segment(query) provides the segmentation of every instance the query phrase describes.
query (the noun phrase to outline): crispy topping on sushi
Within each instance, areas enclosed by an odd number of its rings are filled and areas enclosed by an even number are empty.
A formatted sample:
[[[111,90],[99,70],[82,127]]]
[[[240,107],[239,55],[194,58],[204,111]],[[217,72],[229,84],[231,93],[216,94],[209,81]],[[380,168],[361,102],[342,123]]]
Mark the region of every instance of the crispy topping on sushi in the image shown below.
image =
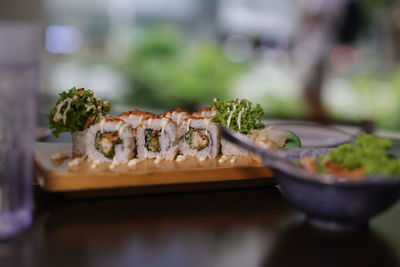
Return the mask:
[[[207,107],[205,108],[200,109],[192,114],[193,117],[201,117],[199,118],[206,117],[211,117],[215,115],[216,114],[216,110],[211,109],[213,108]]]
[[[98,122],[95,124],[99,123],[100,124],[107,122],[112,122],[123,123],[125,122],[121,119],[116,117],[111,117],[107,116],[105,117],[104,117]]]
[[[165,117],[172,119],[178,126],[185,118],[186,118],[190,116],[191,115],[187,112],[182,110],[183,109],[177,108],[166,112],[165,112],[160,116]]]
[[[162,116],[164,116],[168,117],[174,113],[184,113],[188,116],[190,115],[189,113],[179,108],[175,108],[175,109],[170,110],[163,113]]]
[[[121,114],[117,116],[119,118],[123,120],[134,128],[135,128],[142,123],[145,119],[157,117],[155,114],[135,109]]]
[[[107,101],[102,101],[95,96],[92,90],[85,90],[82,88],[78,89],[74,87],[69,90],[61,93],[55,107],[52,108],[47,116],[48,116],[50,128],[53,129],[52,134],[56,137],[63,132],[76,132],[85,130],[95,123],[100,121],[101,118],[109,113],[110,105]]]
[[[157,116],[153,113],[147,112],[136,109],[134,110],[130,110],[132,111],[125,112],[117,116],[118,117],[123,118],[121,117],[138,116],[150,117]]]
[[[164,117],[161,115],[154,115],[153,113],[153,116],[149,116],[143,119],[138,127],[144,127],[149,125],[152,124],[153,121],[159,121],[161,128],[165,128],[166,124],[172,123],[176,128],[178,126],[176,122],[169,118],[165,117]]]

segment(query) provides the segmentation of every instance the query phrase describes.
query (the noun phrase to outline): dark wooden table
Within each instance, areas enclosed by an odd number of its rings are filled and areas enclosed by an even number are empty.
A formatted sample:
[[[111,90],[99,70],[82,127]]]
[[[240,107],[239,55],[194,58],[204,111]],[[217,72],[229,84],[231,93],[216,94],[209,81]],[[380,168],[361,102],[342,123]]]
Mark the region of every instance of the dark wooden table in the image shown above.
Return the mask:
[[[14,239],[0,243],[0,266],[42,267],[117,266],[230,266],[332,266],[336,267],[349,266],[399,266],[400,258],[400,203],[384,214],[374,219],[371,223],[370,229],[353,233],[339,233],[322,231],[308,226],[304,221],[304,217],[287,203],[276,187],[254,189],[191,193],[84,200],[68,200],[58,195],[49,195],[36,188],[36,206],[35,219],[32,227]]]

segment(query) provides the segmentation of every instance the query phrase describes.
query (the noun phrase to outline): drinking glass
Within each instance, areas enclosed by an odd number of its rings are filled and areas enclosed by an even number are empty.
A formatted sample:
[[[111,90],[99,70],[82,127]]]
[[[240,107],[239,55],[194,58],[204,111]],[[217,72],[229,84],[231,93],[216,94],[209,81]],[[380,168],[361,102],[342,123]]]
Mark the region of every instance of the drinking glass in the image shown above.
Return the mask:
[[[36,94],[38,83],[38,50],[40,37],[38,24],[0,22],[0,239],[8,238],[16,234],[31,224],[32,218],[32,200],[33,154],[36,120]]]

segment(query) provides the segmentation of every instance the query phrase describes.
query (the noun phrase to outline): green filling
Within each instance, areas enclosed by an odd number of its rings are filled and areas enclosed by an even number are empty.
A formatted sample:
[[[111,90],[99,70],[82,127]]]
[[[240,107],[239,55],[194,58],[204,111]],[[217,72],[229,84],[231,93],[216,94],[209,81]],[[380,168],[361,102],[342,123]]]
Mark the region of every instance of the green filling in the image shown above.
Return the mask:
[[[123,143],[122,139],[119,138],[118,132],[102,133],[99,130],[96,134],[95,141],[95,148],[107,158],[109,159],[113,159],[115,155],[115,146]],[[108,145],[103,145],[106,143]]]
[[[100,120],[101,116],[107,115],[110,110],[110,105],[106,102],[101,101],[95,97],[91,90],[78,89],[74,87],[69,90],[60,93],[56,105],[51,109],[47,115],[49,122],[49,126],[52,130],[52,135],[56,137],[63,132],[72,132],[81,131],[89,127]],[[77,97],[71,102],[70,107],[66,114],[66,118],[65,125],[63,120],[54,121],[54,117],[57,111],[57,105],[61,102],[68,98],[71,99]],[[61,108],[60,113],[63,115],[68,106],[66,102]]]
[[[357,137],[354,144],[347,144],[341,145],[336,148],[329,151],[329,153],[321,158],[322,163],[330,161],[333,161],[339,164],[344,170],[353,170],[359,168],[363,168],[366,173],[367,174],[400,175],[400,160],[388,154],[389,149],[392,148],[392,141],[384,138],[378,138],[365,134]]]
[[[212,104],[212,109],[217,111],[216,115],[213,117],[213,121],[220,124],[225,126],[237,132],[245,134],[249,134],[253,130],[260,130],[265,128],[265,125],[261,121],[264,113],[262,107],[258,104],[254,106],[250,101],[243,99],[230,100],[224,101],[215,99]],[[240,120],[237,119],[240,115]]]
[[[284,146],[284,148],[300,148],[301,146],[301,141],[299,137],[294,132],[290,131],[285,131],[289,133],[289,135],[286,140]]]
[[[186,142],[189,146],[192,149],[201,150],[205,148],[209,145],[209,139],[206,133],[205,129],[198,129],[190,128],[186,133],[184,137]]]
[[[192,144],[192,140],[193,134],[192,136],[193,132],[193,128],[191,128],[185,133],[184,137],[186,142],[190,147]]]
[[[146,129],[145,130],[145,146],[148,151],[155,152],[160,152],[161,150],[159,142],[160,130]]]

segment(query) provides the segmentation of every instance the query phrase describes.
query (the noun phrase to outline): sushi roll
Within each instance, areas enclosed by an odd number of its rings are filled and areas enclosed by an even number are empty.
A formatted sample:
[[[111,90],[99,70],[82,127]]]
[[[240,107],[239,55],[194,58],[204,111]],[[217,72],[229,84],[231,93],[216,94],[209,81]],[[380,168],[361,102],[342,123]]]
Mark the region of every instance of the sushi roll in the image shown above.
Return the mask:
[[[191,116],[185,119],[181,124],[178,131],[179,135],[179,150],[181,154],[191,156],[195,156],[199,158],[214,158],[219,155],[220,143],[220,137],[217,125],[211,121],[213,119],[210,117],[199,118]]]
[[[116,162],[125,163],[133,157],[135,156],[135,146],[136,148],[134,131],[129,124],[125,123],[123,120],[116,118],[103,118],[100,122],[91,126],[88,130],[86,136],[86,150],[89,160],[97,160],[101,162]]]
[[[139,110],[135,109],[137,110],[132,110],[121,114],[116,117],[120,119],[121,119],[126,123],[130,124],[133,129],[137,128],[137,127],[144,119],[148,117],[152,117],[156,116],[156,115],[152,113],[146,112]]]
[[[110,109],[110,104],[106,101],[102,101],[94,95],[93,90],[86,90],[82,88],[78,89],[74,87],[67,91],[61,92],[55,106],[50,111],[48,115],[49,126],[52,130],[52,135],[56,137],[63,132],[70,132],[72,136],[72,154],[76,157],[86,155],[86,151],[85,138],[87,130],[90,126],[100,121],[103,117],[109,113]]]
[[[166,117],[171,119],[172,120],[179,126],[183,120],[190,116],[190,115],[188,112],[184,111],[179,108],[177,108],[163,113],[162,116],[162,117]]]
[[[213,121],[241,134],[246,138],[250,138],[251,132],[254,130],[260,130],[265,128],[265,126],[262,122],[263,111],[260,105],[258,104],[254,106],[251,102],[245,99],[239,99],[223,101],[223,100],[214,99],[212,105],[212,110],[215,110],[215,114],[213,117]],[[225,140],[221,140],[221,151],[223,155],[232,156],[248,156],[250,152],[236,145]]]
[[[178,145],[177,126],[175,122],[170,119],[166,117],[153,116],[145,118],[137,128],[137,149],[138,157],[143,159],[148,158],[152,158],[172,160],[176,157],[178,150]]]

